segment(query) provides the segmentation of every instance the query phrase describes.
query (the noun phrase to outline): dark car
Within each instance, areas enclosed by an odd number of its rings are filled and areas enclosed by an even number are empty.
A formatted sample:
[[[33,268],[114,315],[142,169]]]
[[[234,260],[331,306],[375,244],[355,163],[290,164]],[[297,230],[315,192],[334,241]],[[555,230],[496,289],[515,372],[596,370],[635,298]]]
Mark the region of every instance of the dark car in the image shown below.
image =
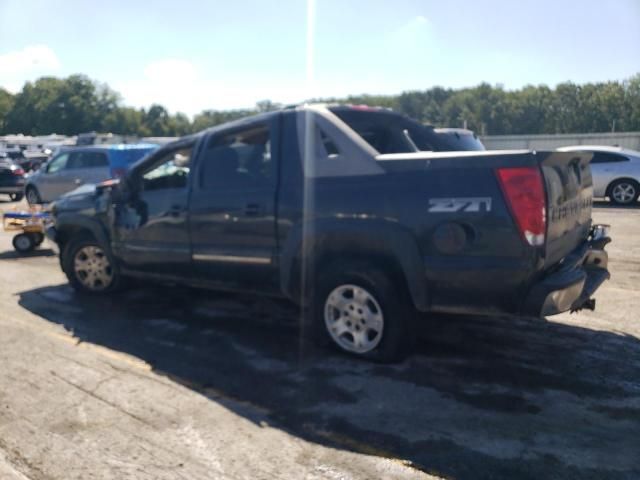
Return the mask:
[[[18,201],[22,199],[24,190],[25,180],[25,172],[23,168],[9,158],[0,158],[0,194],[8,195],[12,201]]]
[[[543,316],[594,307],[593,293],[608,278],[605,228],[591,224],[592,182],[588,154],[521,151],[453,151],[432,128],[387,110],[320,105],[306,105],[228,123],[166,145],[134,165],[119,182],[108,182],[62,198],[53,205],[54,225],[47,233],[59,245],[61,266],[72,286],[81,292],[104,293],[118,288],[126,276],[285,297],[301,305],[306,313],[304,332],[354,355],[379,360],[397,359],[414,336],[414,311]]]

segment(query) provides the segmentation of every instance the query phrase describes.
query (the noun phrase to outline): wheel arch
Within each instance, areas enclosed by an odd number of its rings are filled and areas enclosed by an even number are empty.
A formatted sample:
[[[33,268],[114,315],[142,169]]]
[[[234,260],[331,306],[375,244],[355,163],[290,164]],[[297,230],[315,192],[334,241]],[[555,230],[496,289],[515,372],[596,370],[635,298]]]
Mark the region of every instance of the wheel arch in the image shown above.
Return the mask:
[[[36,192],[36,194],[40,200],[41,202],[42,200],[42,196],[39,189],[38,189],[37,185],[31,182],[27,182],[25,186],[24,187],[24,194],[28,199],[28,194],[29,190],[32,190]]]
[[[313,287],[316,274],[333,263],[345,261],[356,261],[369,263],[390,275],[394,282],[401,282],[403,288],[407,289],[414,305],[420,311],[427,311],[429,306],[427,287],[422,258],[417,245],[412,235],[402,227],[382,222],[336,221],[316,223],[305,229],[300,225],[295,228],[285,243],[281,257],[280,268],[281,289],[286,296],[298,303],[304,303]]]
[[[79,215],[60,215],[56,220],[55,224],[56,228],[56,241],[62,254],[69,241],[81,235],[91,237],[98,241],[105,249],[111,255],[110,243],[107,235],[100,223],[92,219]]]

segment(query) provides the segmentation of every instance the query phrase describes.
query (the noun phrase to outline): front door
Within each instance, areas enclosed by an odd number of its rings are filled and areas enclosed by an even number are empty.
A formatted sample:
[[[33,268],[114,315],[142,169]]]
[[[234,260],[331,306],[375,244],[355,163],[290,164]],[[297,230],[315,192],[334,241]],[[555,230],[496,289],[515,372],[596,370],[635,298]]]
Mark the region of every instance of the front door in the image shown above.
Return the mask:
[[[278,288],[276,265],[273,260],[276,252],[276,220],[275,201],[277,178],[276,160],[278,156],[278,115],[267,121],[261,121],[215,133],[206,139],[198,158],[190,204],[190,228],[193,264],[196,275],[201,279],[227,287],[243,289],[252,288],[269,291]]]
[[[68,173],[67,186],[67,191],[70,191],[84,184],[97,184],[110,178],[109,158],[106,151],[79,151],[77,152],[72,152],[70,156],[65,169]]]
[[[48,162],[43,171],[39,173],[36,185],[41,198],[45,202],[49,202],[57,198],[64,193],[68,180],[68,172],[66,169],[70,154],[69,152],[65,152],[58,155]]]
[[[115,206],[114,249],[127,269],[175,277],[188,276],[191,272],[191,260],[187,220],[188,190],[192,145],[184,145],[164,153],[159,152],[158,157],[135,174],[133,181],[136,185],[130,199],[126,203]]]

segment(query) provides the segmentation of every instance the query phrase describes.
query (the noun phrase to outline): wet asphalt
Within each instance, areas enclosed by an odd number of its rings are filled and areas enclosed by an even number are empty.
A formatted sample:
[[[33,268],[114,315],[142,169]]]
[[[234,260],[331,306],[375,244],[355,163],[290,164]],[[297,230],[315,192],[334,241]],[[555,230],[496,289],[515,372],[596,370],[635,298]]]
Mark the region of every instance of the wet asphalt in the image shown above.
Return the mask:
[[[640,478],[640,328],[638,321],[640,266],[640,209],[614,209],[599,205],[595,220],[612,224],[615,241],[610,247],[612,279],[599,291],[597,311],[540,320],[527,318],[435,316],[421,318],[416,351],[401,364],[385,365],[367,363],[302,342],[299,328],[301,312],[286,302],[164,285],[133,284],[126,292],[105,298],[77,296],[64,281],[53,252],[44,248],[25,258],[11,252],[9,233],[0,234],[0,478],[102,478],[428,478]]]

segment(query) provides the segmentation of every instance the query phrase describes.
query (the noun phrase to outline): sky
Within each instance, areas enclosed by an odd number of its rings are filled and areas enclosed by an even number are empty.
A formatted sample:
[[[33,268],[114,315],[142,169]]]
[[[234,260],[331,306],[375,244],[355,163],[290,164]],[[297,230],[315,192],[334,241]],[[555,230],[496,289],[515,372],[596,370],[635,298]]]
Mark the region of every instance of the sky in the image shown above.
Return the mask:
[[[139,0],[0,0],[0,86],[16,93],[26,83],[46,74],[61,77],[80,72],[120,92],[123,104],[142,108],[158,102],[174,113],[180,111],[191,116],[205,109],[245,108],[265,99],[287,104],[320,97],[341,97],[351,94],[392,94],[437,86],[460,88],[486,82],[513,90],[528,84],[555,85],[563,81],[586,82],[626,79],[640,71],[640,0],[440,0],[280,0],[276,1],[158,0],[151,2]]]

